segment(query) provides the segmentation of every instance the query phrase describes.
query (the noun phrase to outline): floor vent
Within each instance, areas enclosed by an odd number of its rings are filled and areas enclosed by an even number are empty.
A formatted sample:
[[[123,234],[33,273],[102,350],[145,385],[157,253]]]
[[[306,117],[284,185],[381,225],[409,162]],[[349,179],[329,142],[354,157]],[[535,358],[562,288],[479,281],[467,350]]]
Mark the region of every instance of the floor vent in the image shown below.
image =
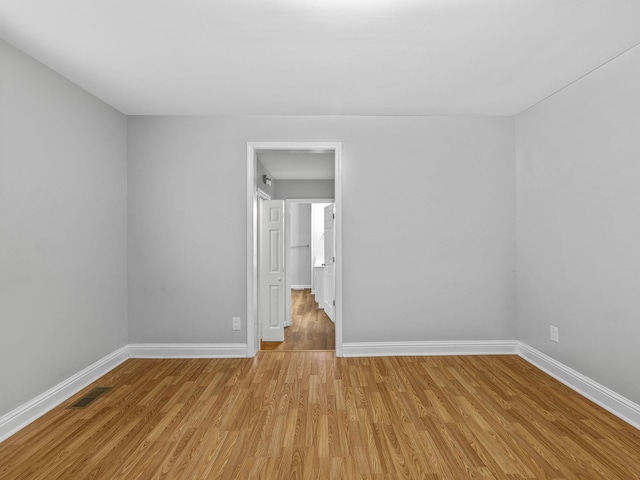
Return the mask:
[[[89,392],[83,397],[73,404],[66,408],[71,409],[80,409],[85,408],[95,400],[112,388],[110,387],[96,387]]]

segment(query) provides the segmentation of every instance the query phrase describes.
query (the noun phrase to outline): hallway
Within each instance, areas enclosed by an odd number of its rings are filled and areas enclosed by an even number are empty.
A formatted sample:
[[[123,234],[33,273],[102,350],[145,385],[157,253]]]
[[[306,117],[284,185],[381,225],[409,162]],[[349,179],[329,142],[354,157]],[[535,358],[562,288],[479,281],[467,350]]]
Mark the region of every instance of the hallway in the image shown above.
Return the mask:
[[[292,326],[285,328],[285,342],[261,342],[261,350],[289,351],[318,350],[335,350],[335,326],[323,310],[318,308],[315,298],[310,289],[291,290],[291,298]]]

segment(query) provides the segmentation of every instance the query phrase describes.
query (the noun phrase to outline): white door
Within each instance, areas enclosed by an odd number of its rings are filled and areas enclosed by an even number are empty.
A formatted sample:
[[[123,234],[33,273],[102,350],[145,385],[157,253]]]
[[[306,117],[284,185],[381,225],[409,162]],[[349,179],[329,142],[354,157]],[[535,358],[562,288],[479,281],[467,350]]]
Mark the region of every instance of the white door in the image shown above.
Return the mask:
[[[262,330],[261,339],[265,341],[284,341],[285,290],[284,271],[284,200],[266,200],[261,202],[260,223],[260,248],[259,317]]]
[[[328,317],[335,323],[335,230],[334,225],[335,221],[334,208],[334,204],[331,204],[324,208],[324,258],[325,262],[324,275],[324,303],[323,307]]]

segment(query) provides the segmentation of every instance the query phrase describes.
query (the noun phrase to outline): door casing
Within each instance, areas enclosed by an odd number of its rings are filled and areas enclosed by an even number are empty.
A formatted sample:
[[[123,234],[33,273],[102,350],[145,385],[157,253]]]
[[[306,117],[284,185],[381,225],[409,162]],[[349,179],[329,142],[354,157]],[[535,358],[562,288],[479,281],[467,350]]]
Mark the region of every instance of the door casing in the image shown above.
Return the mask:
[[[342,167],[341,142],[247,142],[247,276],[247,320],[246,324],[247,356],[254,357],[258,349],[259,330],[258,319],[258,208],[258,197],[256,185],[256,154],[261,151],[278,150],[292,150],[333,152],[334,156],[335,172],[335,236],[336,240],[335,247],[336,262],[335,267],[335,293],[336,297],[335,322],[335,343],[337,356],[343,356],[342,323]]]

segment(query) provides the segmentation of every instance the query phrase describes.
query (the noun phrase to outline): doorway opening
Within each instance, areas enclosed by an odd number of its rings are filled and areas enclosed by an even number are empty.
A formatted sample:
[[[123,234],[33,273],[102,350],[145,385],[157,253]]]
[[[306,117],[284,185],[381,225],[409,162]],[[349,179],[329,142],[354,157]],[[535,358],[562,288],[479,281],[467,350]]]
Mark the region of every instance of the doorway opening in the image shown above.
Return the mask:
[[[341,211],[341,143],[309,143],[305,142],[279,143],[247,143],[247,354],[252,357],[259,349],[261,340],[280,342],[284,340],[284,321],[301,321],[304,316],[312,320],[317,334],[321,336],[324,326],[333,329],[333,342],[300,344],[296,349],[335,349],[338,356],[342,356],[342,270]],[[316,210],[322,205],[322,221],[326,221],[330,239],[329,256],[325,257],[318,252],[317,241],[312,241],[311,210]],[[300,186],[309,187],[309,183],[290,181],[306,169],[309,176],[309,163],[301,160],[324,157],[326,162],[313,162],[311,176],[305,178],[318,180],[312,189],[319,195],[309,195],[309,191],[301,192]],[[327,156],[331,157],[332,199],[322,189],[321,175],[327,175]],[[310,332],[302,332],[298,326],[292,325],[286,328],[291,332],[288,336],[299,341]],[[270,160],[277,157],[287,159],[289,166]],[[284,167],[298,171],[282,174]],[[268,168],[277,172],[273,176]],[[320,235],[326,236],[323,227]],[[279,194],[274,186],[279,185]]]
[[[263,328],[260,350],[294,351],[311,350],[335,350],[335,314],[334,307],[335,295],[333,254],[335,238],[334,233],[334,162],[333,153],[322,158],[317,154],[317,161],[325,162],[331,169],[325,179],[314,181],[309,185],[307,180],[292,180],[294,185],[307,187],[307,193],[323,194],[326,198],[285,199],[285,229],[284,234],[285,240],[284,257],[286,266],[284,296],[285,309],[284,318],[284,338],[279,341],[265,342],[264,325],[260,321],[262,315],[260,290],[261,284],[259,280],[259,294],[258,319]],[[270,171],[269,159],[259,155],[258,166]],[[275,195],[279,199],[291,188],[283,185]],[[275,174],[275,179],[281,175]],[[299,173],[295,176],[304,176]]]

